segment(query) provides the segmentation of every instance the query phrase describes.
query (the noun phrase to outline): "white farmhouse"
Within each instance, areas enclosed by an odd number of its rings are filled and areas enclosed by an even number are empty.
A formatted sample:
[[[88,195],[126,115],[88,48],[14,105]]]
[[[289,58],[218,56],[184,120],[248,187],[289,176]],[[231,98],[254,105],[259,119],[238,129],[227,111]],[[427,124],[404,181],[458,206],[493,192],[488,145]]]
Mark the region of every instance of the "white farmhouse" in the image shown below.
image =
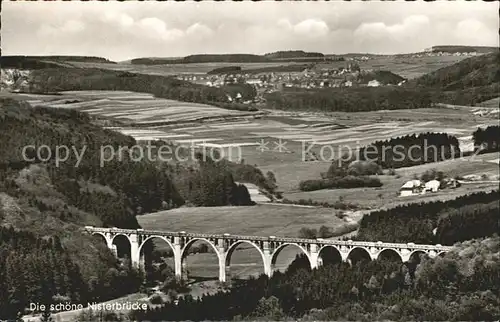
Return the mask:
[[[422,193],[425,193],[426,191],[437,192],[439,189],[440,185],[440,181],[436,180],[431,180],[425,183],[424,191],[423,189]]]
[[[377,87],[381,85],[381,83],[377,80],[372,80],[368,82],[367,86],[370,87]]]

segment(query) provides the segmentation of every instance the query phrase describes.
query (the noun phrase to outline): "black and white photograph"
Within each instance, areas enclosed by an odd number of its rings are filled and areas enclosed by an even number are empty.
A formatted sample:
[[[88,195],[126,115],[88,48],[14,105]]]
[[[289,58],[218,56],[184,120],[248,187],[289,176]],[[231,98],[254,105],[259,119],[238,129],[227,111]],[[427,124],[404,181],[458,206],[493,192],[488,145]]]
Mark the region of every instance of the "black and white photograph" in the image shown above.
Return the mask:
[[[500,98],[499,1],[77,1],[1,1],[0,112],[0,322],[187,321],[500,321]]]

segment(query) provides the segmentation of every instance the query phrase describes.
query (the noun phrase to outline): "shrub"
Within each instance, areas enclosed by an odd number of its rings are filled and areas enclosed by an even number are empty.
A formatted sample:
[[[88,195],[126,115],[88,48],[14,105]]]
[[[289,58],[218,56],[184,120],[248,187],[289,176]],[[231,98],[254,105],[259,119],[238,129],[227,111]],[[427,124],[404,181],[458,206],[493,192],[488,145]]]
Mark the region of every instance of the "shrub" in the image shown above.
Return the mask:
[[[316,229],[313,229],[304,227],[299,230],[299,238],[315,239],[318,235],[318,233]]]
[[[163,299],[162,299],[161,295],[157,294],[154,294],[154,295],[150,297],[150,302],[153,304],[161,304],[163,303]]]

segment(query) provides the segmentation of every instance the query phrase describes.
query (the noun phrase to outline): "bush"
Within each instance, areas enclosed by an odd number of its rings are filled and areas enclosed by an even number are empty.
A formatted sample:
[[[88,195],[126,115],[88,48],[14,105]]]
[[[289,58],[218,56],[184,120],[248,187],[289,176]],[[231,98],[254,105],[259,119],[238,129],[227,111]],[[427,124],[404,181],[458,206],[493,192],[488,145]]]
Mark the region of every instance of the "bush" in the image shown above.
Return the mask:
[[[154,295],[149,298],[151,299],[149,299],[152,304],[162,304],[163,302],[163,298],[158,294],[154,294]]]
[[[299,230],[299,238],[314,239],[318,236],[318,231],[315,229],[313,229],[304,227]]]
[[[351,163],[350,163],[348,167],[347,172],[349,175],[358,176],[374,175],[383,173],[381,166],[371,161],[355,161]]]
[[[324,226],[321,226],[318,232],[318,237],[321,238],[329,238],[334,236],[333,231],[332,233],[331,228],[323,225]]]

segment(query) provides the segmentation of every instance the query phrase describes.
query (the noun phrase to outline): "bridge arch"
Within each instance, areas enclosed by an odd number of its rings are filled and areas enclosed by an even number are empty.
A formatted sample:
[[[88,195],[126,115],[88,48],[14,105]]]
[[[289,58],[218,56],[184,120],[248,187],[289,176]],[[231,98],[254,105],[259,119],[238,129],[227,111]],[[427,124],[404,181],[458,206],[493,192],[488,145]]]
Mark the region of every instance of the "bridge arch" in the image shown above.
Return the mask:
[[[143,248],[149,240],[153,240],[154,238],[158,238],[166,242],[171,249],[175,259],[176,254],[175,253],[175,249],[173,245],[168,239],[163,236],[152,235],[152,236],[147,237],[141,244],[138,249],[139,254],[141,254],[141,252],[143,249]]]
[[[100,232],[93,232],[90,234],[94,237],[97,236],[101,236],[105,242],[106,244],[107,245],[111,243],[108,239],[106,235],[104,233]]]
[[[444,257],[447,252],[448,251],[441,251],[437,253],[436,257]]]
[[[271,256],[271,269],[273,270],[275,266],[277,258],[279,254],[282,250],[288,246],[299,248],[301,252],[305,255],[309,263],[311,268],[312,268],[312,261],[308,252],[305,248],[300,245],[296,243],[284,243],[275,249]]]
[[[119,233],[111,237],[111,239],[110,244],[115,246],[116,248],[116,255],[120,258],[120,254],[124,254],[128,256],[129,259],[132,259],[132,243],[129,236],[125,234],[121,233]],[[123,246],[127,248],[124,252],[123,248],[120,246]],[[121,245],[118,245],[119,242],[120,244],[120,240],[122,240]]]
[[[226,279],[231,273],[230,269],[231,265],[231,259],[232,255],[237,248],[239,246],[243,244],[247,244],[251,246],[252,248],[256,249],[258,253],[259,253],[262,260],[262,266],[261,266],[263,270],[262,273],[266,273],[267,272],[266,267],[267,264],[266,257],[261,248],[255,243],[251,241],[247,240],[238,240],[230,245],[227,250],[225,256],[225,261]]]
[[[180,254],[181,260],[184,260],[187,254],[187,250],[196,242],[198,241],[202,241],[208,244],[215,252],[219,261],[221,261],[223,257],[221,257],[225,254],[220,254],[217,248],[211,241],[206,238],[201,237],[197,237],[190,240],[186,243],[182,249]]]
[[[338,247],[334,245],[323,245],[318,251],[318,257],[317,261],[318,261],[317,265],[319,266],[332,263],[341,263],[342,261],[342,256],[340,251]],[[325,258],[322,257],[325,256]]]
[[[403,259],[400,253],[400,252],[393,248],[384,248],[377,254],[375,259],[378,260],[391,259],[399,259],[399,261],[403,262]]]
[[[408,257],[409,259],[409,261],[415,261],[419,263],[421,260],[421,256],[428,257],[429,255],[427,251],[418,249],[416,250],[411,251]]]
[[[239,245],[243,244],[247,244],[250,245],[258,251],[261,256],[263,264],[264,266],[266,261],[265,256],[262,250],[258,245],[251,241],[247,240],[240,240],[235,242],[229,246],[226,253],[225,260],[226,266],[230,266],[230,263],[231,257],[233,253]]]
[[[371,262],[372,258],[372,257],[369,250],[366,247],[362,246],[355,246],[348,252],[347,256],[347,260],[354,264],[355,263],[359,262],[361,260],[365,259]]]

